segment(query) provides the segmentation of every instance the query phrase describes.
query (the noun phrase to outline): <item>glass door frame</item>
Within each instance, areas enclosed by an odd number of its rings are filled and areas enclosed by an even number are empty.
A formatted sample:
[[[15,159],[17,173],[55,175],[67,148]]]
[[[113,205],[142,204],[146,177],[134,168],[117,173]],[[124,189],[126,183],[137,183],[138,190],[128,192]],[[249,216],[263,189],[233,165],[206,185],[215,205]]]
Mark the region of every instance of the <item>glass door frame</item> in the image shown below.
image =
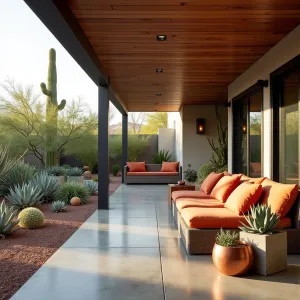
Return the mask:
[[[236,128],[241,128],[242,124],[235,124],[235,118],[234,114],[235,112],[234,105],[239,101],[243,101],[243,99],[247,98],[247,107],[248,107],[246,119],[247,133],[246,131],[247,139],[247,147],[246,145],[247,153],[247,173],[247,177],[250,173],[250,109],[249,111],[250,104],[250,100],[251,96],[259,92],[260,92],[262,97],[261,106],[261,176],[263,176],[264,147],[263,136],[263,128],[264,128],[263,124],[264,120],[263,115],[263,107],[264,97],[263,90],[264,86],[262,86],[261,81],[259,81],[250,87],[249,88],[232,99],[232,125],[233,123],[232,130],[232,159],[233,165],[232,167],[233,173],[240,173],[241,169],[240,171],[239,167],[233,162],[241,160],[236,158],[240,155],[240,144],[237,140],[238,133],[236,132]]]

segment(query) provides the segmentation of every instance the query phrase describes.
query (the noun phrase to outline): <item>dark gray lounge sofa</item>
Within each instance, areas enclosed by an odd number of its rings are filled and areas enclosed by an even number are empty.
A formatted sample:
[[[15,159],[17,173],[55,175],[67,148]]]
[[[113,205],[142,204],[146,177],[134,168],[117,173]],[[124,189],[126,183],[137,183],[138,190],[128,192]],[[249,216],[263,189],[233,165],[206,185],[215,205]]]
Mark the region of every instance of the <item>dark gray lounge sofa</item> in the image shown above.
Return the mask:
[[[176,174],[168,175],[166,175],[166,172],[161,172],[161,169],[162,165],[160,164],[146,164],[146,171],[148,172],[141,172],[141,174],[136,174],[134,175],[128,174],[128,170],[129,171],[127,166],[124,167],[124,183],[127,184],[169,184],[173,183],[174,184],[178,182],[180,180],[182,180],[182,166],[179,165],[177,172],[177,176]]]

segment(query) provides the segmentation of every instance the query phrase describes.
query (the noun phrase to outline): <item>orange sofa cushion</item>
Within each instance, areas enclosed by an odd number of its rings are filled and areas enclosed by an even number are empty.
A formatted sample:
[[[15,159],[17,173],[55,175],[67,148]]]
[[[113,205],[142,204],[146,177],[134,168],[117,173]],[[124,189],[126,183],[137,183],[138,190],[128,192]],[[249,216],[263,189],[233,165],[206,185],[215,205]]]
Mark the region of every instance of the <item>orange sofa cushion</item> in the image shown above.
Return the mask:
[[[195,199],[204,198],[208,199],[212,197],[201,191],[196,191],[184,190],[180,190],[178,191],[174,191],[172,194],[172,198],[175,202],[177,199],[184,198],[191,198]]]
[[[218,182],[224,175],[224,173],[219,173],[211,172],[205,179],[201,185],[200,190],[207,194],[210,194],[212,190]]]
[[[178,170],[179,162],[163,162],[162,165],[161,172],[177,172]]]
[[[146,172],[145,162],[127,162],[127,166],[128,166],[130,172]]]
[[[178,172],[127,172],[127,175],[130,176],[177,176],[178,174]]]
[[[231,193],[226,202],[224,206],[234,213],[241,215],[245,214],[249,210],[251,206],[256,204],[259,200],[260,197],[262,193],[262,186],[259,184],[254,184],[246,182],[240,185]]]
[[[176,201],[176,206],[178,211],[181,212],[183,208],[184,209],[190,207],[201,207],[206,208],[204,207],[215,208],[224,208],[224,203],[222,203],[219,201],[215,199],[201,199],[185,198],[181,198]]]
[[[242,175],[238,174],[239,175],[225,176],[224,176],[221,178],[213,189],[210,196],[222,202],[226,202],[227,199],[234,189],[239,185],[240,181],[240,179]]]
[[[262,183],[263,191],[261,198],[261,203],[270,206],[273,213],[277,213],[282,219],[289,211],[294,203],[298,195],[298,184],[284,184],[278,183],[269,179],[265,179]]]
[[[203,229],[208,228],[215,229],[224,228],[231,229],[237,228],[241,225],[241,221],[246,224],[246,221],[244,217],[236,214],[226,208],[207,208],[191,207],[182,209],[181,216],[183,220],[184,220],[188,227],[198,229]],[[290,218],[282,218],[279,223],[277,227],[283,227],[287,228],[291,226],[291,222]]]
[[[241,180],[241,182],[247,182],[251,183],[260,184],[266,179],[266,177],[262,177],[256,178],[249,177],[245,175],[242,175]]]

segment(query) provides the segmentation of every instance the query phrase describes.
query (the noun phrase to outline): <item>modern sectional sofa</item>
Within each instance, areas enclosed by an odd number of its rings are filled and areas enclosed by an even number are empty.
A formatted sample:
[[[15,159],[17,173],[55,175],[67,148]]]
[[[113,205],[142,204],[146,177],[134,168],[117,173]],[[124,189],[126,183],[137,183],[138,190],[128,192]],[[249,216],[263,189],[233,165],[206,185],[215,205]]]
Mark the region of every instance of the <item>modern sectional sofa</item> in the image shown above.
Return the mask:
[[[252,178],[239,174],[234,175],[219,173],[211,173],[202,184],[199,191],[176,191],[172,193],[172,198],[171,207],[173,216],[178,228],[179,234],[186,249],[189,254],[211,254],[215,241],[215,237],[220,228],[231,230],[238,230],[241,221],[246,223],[244,216],[249,210],[251,206],[259,203],[271,206],[272,211],[278,213],[281,217],[280,226],[284,227],[287,232],[288,244],[288,253],[300,253],[300,202],[298,189],[298,185],[284,184],[278,183],[266,178]]]
[[[172,184],[176,183],[182,179],[182,165],[181,167],[178,162],[174,170],[170,171],[162,171],[162,164],[145,164],[145,170],[136,172],[130,170],[130,162],[124,168],[124,183],[127,184]]]

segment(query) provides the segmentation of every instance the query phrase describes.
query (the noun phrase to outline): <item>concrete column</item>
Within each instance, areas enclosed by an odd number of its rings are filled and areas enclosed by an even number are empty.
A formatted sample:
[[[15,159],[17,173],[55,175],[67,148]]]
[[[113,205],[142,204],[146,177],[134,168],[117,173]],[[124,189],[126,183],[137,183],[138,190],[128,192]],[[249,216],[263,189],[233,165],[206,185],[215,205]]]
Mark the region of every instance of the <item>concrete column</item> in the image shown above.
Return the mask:
[[[128,160],[128,116],[127,114],[123,114],[122,117],[122,183],[124,183],[124,167],[126,164]]]
[[[98,209],[109,209],[109,146],[108,142],[109,110],[109,100],[108,89],[102,86],[98,86],[98,91],[98,151]]]

